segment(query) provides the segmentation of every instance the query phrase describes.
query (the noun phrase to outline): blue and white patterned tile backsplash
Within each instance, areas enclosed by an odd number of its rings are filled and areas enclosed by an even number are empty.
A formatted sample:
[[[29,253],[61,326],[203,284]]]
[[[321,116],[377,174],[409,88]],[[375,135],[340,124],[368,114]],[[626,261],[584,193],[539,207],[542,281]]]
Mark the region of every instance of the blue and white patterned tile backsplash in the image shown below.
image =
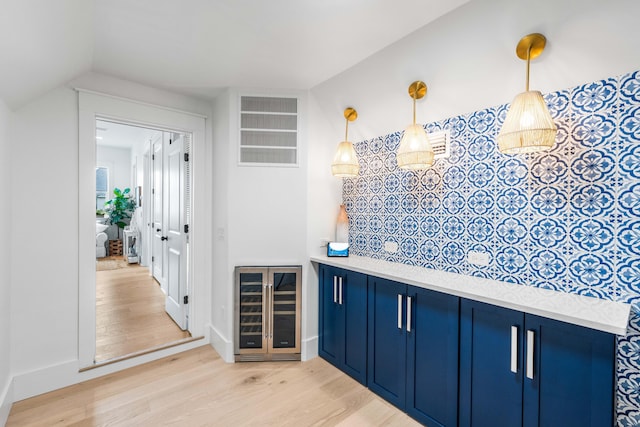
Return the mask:
[[[404,171],[396,167],[396,154],[402,131],[354,144],[361,166],[360,177],[343,180],[343,198],[350,220],[350,250],[352,254],[585,295],[631,303],[633,308],[627,337],[619,339],[618,388],[618,425],[623,426],[640,426],[640,71],[548,94],[545,98],[558,129],[555,147],[549,151],[530,155],[512,156],[499,153],[495,140],[505,117],[508,105],[490,108],[426,125],[427,132],[446,129],[451,133],[450,157],[436,160],[430,169],[418,172]],[[488,253],[490,261],[486,268],[466,262],[470,250]],[[386,242],[397,242],[398,251],[390,254],[384,250]]]

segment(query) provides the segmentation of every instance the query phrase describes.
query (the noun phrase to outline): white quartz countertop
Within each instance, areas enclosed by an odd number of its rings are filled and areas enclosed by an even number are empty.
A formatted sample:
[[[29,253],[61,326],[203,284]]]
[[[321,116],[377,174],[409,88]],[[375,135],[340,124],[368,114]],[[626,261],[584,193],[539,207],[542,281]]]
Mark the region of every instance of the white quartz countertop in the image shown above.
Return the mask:
[[[623,336],[626,335],[630,309],[628,304],[517,284],[418,267],[358,256],[340,257],[328,257],[324,255],[310,256],[312,262],[320,263],[395,281],[419,287],[541,316]]]

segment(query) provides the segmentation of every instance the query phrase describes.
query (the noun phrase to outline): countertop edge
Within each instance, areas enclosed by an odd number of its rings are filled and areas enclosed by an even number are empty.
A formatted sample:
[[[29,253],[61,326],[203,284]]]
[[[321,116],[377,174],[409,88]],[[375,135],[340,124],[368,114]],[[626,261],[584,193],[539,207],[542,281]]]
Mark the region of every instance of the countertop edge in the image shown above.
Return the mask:
[[[622,336],[626,336],[630,312],[630,304],[552,290],[447,272],[351,255],[347,257],[328,257],[324,255],[311,255],[310,260],[317,263],[324,264],[432,290],[552,319]],[[493,295],[488,295],[491,291],[495,292],[496,288],[501,288],[508,292],[507,296],[516,294],[522,297],[536,296],[536,301],[529,299],[530,305],[521,303],[511,298]],[[588,307],[590,317],[571,309],[577,301]],[[570,305],[563,311],[555,309],[558,303],[551,304],[552,297],[555,301],[559,298]],[[441,281],[444,276],[450,282],[447,286],[437,283],[438,277]],[[391,268],[400,274],[383,271],[383,267]],[[423,276],[440,276],[430,278],[425,280]],[[379,268],[371,268],[373,263]]]

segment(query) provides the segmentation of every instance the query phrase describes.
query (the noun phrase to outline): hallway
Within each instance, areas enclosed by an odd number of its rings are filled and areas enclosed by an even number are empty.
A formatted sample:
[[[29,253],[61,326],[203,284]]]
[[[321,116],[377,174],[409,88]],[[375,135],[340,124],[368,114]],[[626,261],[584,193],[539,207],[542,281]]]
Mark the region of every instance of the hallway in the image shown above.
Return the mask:
[[[108,258],[99,262],[96,280],[96,362],[100,362],[153,348],[190,337],[189,332],[180,330],[165,311],[165,296],[157,282],[149,274],[148,269],[137,264],[128,264],[119,257]]]

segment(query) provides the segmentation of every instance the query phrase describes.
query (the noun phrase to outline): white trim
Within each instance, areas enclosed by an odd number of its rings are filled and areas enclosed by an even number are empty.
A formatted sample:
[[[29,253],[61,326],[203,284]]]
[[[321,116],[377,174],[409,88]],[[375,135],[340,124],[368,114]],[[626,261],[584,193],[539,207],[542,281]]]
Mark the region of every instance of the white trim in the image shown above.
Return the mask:
[[[211,270],[210,266],[211,252],[209,245],[211,225],[208,219],[212,217],[211,195],[207,185],[210,181],[207,161],[206,124],[203,116],[177,110],[90,91],[79,91],[79,171],[78,182],[79,188],[78,225],[79,240],[78,293],[79,297],[78,342],[78,363],[75,369],[93,366],[95,353],[95,212],[95,118],[112,119],[162,129],[178,130],[192,133],[192,191],[193,199],[190,229],[190,241],[193,256],[189,260],[190,283],[192,284],[189,309],[190,331],[193,336],[205,335],[206,327],[210,314]]]
[[[319,339],[317,335],[302,340],[301,345],[302,343],[301,352],[301,360],[304,361],[310,360],[318,356],[318,347]]]
[[[14,400],[13,383],[13,378],[10,377],[7,383],[4,388],[0,394],[0,425],[4,426],[6,423]]]
[[[210,324],[209,326],[210,332],[211,346],[215,349],[225,362],[230,363],[234,363],[235,358],[234,355],[234,347],[232,342],[228,339],[223,336],[214,326]]]
[[[78,372],[78,360],[70,361],[45,368],[15,375],[13,381],[13,400],[18,401],[62,388],[68,386],[123,370],[209,344],[205,336],[205,338],[154,352],[82,372]]]
[[[207,119],[208,116],[197,113],[156,104],[146,102],[109,94],[97,91],[77,87],[72,88],[80,93],[91,94],[113,99],[137,104],[150,107],[178,113],[185,114],[200,118]]]

